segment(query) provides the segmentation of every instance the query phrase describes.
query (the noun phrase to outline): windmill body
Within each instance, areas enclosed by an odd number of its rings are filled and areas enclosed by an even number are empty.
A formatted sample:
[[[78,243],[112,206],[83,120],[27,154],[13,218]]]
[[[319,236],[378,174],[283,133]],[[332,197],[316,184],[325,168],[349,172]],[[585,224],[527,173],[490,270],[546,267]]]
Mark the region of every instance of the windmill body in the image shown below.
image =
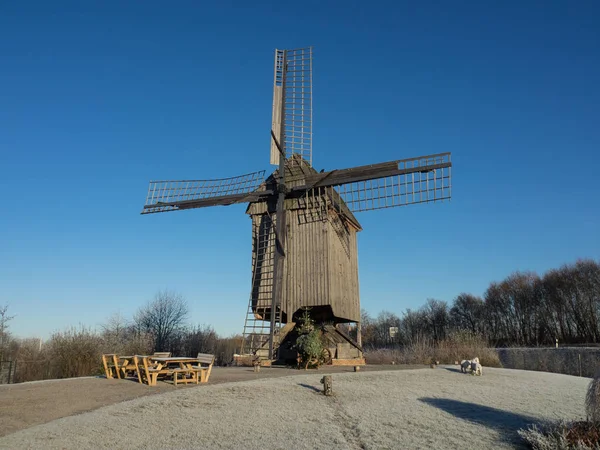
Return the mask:
[[[337,323],[358,322],[360,318],[357,247],[356,233],[362,228],[350,210],[343,204],[343,212],[333,208],[325,192],[307,197],[285,199],[284,207],[287,215],[285,253],[283,265],[281,305],[282,323],[294,322],[303,308],[310,307],[312,316],[316,321]],[[251,202],[246,212],[252,217],[253,257],[253,277],[252,306],[256,315],[270,319],[272,294],[272,256],[274,252],[275,236],[273,222],[277,220],[275,207],[269,210],[269,201]],[[305,184],[305,174],[317,173],[306,161],[298,159],[298,164],[290,165],[286,170],[286,186],[299,186]]]
[[[242,351],[268,361],[293,358],[294,326],[301,312],[307,308],[314,320],[322,325],[332,361],[361,360],[360,327],[356,339],[352,339],[337,327],[342,323],[360,323],[357,233],[363,229],[353,213],[362,211],[446,200],[451,197],[451,168],[450,153],[442,153],[351,168],[317,172],[312,166],[312,47],[292,50],[276,50],[272,118],[270,163],[279,167],[265,179],[263,171],[230,178],[203,180],[155,181],[150,184],[143,214],[243,203],[249,203],[246,212],[252,220],[252,283],[245,324]]]

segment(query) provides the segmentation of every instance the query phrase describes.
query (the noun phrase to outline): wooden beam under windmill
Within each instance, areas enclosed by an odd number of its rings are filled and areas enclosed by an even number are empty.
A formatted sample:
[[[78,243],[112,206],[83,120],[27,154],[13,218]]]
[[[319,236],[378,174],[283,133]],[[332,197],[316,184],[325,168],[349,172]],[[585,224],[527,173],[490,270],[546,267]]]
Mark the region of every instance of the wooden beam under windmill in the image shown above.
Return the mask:
[[[312,47],[292,50],[276,50],[272,118],[270,163],[279,167],[266,179],[264,170],[235,177],[207,180],[151,181],[142,214],[248,203],[247,212],[252,220],[252,284],[244,328],[243,351],[268,361],[293,359],[294,325],[303,309],[309,308],[313,319],[322,325],[329,343],[331,360],[361,359],[359,276],[356,232],[363,230],[354,213],[363,211],[447,200],[451,198],[451,153],[441,153],[357,167],[317,172],[312,165]],[[343,323],[357,323],[357,340],[345,335],[337,326]]]

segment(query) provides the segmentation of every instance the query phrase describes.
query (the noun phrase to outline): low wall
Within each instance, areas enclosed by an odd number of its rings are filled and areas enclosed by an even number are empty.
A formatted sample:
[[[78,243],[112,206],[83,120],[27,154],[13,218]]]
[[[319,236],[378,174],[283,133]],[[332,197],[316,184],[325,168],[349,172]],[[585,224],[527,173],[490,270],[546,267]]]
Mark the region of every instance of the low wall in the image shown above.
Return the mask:
[[[537,371],[544,371],[584,377],[592,377],[598,368],[600,368],[600,348],[586,347],[563,347],[553,348],[500,348],[496,349],[500,360],[503,367],[511,369],[517,369]]]

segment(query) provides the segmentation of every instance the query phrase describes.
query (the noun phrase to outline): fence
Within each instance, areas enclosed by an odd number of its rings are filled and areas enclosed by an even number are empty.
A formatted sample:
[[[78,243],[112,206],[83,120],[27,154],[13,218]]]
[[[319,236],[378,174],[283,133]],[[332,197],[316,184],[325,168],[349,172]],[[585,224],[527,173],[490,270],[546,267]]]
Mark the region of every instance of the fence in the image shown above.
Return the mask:
[[[15,382],[15,378],[16,370],[17,366],[16,361],[0,361],[0,384],[9,384]]]
[[[600,366],[600,348],[594,347],[562,347],[556,348],[553,347],[549,348],[497,348],[496,350],[503,367],[511,369],[516,369],[538,371],[544,371],[584,377],[592,377],[596,371]]]

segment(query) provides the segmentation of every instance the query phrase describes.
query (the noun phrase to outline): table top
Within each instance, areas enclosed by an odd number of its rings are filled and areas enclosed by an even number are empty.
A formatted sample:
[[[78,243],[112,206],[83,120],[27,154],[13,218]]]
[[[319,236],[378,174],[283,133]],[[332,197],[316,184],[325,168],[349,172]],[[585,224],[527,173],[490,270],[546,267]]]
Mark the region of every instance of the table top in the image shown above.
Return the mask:
[[[149,356],[149,359],[152,359],[153,361],[162,362],[194,362],[198,361],[198,358],[188,357],[157,357]]]

